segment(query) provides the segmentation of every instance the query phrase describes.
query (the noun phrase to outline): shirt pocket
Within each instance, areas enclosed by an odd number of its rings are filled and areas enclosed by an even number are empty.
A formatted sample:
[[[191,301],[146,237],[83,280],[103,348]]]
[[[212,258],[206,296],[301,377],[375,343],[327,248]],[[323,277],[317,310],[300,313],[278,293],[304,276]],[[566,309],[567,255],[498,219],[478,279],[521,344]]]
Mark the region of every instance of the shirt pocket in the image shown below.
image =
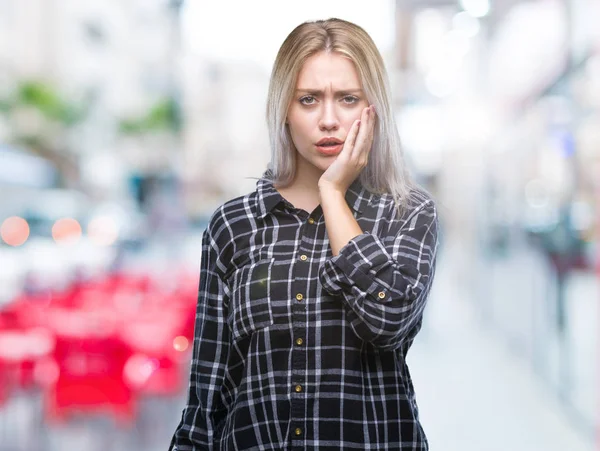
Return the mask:
[[[233,339],[237,339],[250,336],[256,332],[273,324],[274,320],[272,309],[272,296],[271,277],[275,258],[270,258],[248,264],[236,270],[231,276],[230,308],[228,320]]]

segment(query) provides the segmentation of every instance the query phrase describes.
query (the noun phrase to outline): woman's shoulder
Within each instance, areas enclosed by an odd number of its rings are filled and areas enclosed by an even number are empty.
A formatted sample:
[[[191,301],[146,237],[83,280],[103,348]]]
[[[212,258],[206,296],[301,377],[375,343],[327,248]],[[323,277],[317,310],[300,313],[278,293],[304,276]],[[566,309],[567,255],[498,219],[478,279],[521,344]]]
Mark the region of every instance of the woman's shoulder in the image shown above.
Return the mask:
[[[408,205],[411,210],[418,210],[422,209],[435,210],[436,208],[436,202],[433,195],[424,188],[420,186],[414,186],[409,193],[408,200]]]
[[[255,213],[256,195],[256,191],[252,191],[229,199],[223,202],[217,206],[209,217],[205,233],[211,236],[215,241],[226,242],[231,240],[236,233],[235,230],[248,224],[250,217]]]
[[[391,214],[395,216],[398,211],[398,206],[401,205],[400,213],[402,214],[396,219],[401,220],[406,220],[422,211],[436,213],[436,202],[433,195],[420,185],[412,185],[405,196],[399,202],[395,201],[394,196],[390,193],[386,193],[374,196],[372,202],[377,205],[378,204]]]

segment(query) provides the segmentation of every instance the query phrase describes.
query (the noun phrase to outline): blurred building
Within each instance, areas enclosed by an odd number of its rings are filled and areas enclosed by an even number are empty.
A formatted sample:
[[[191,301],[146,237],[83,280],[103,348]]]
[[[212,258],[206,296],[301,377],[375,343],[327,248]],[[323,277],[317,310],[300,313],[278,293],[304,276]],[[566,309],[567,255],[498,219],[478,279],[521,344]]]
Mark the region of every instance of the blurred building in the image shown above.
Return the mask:
[[[157,0],[151,1],[127,1],[27,0],[18,2],[4,1],[0,4],[0,78],[3,82],[1,95],[9,95],[24,81],[38,81],[50,86],[66,101],[84,107],[86,120],[69,130],[62,151],[72,153],[80,162],[81,182],[84,188],[96,188],[98,193],[122,192],[128,171],[154,172],[171,165],[178,153],[178,142],[166,133],[157,133],[156,139],[147,139],[141,144],[138,137],[123,139],[119,124],[124,120],[143,116],[158,102],[177,96],[179,64],[178,1]],[[30,114],[23,121],[33,128],[34,116]],[[3,138],[10,139],[6,129]]]
[[[186,61],[187,67],[184,75],[183,92],[183,106],[186,123],[184,131],[185,165],[183,174],[186,181],[190,211],[198,213],[202,211],[214,210],[223,199],[235,197],[255,189],[256,181],[250,178],[261,176],[270,158],[270,150],[265,116],[268,81],[268,76],[257,63],[242,61],[205,61],[190,56]]]
[[[425,1],[398,0],[396,20],[399,44],[395,64],[401,134],[409,158],[438,198],[448,241],[462,243],[454,274],[468,289],[484,323],[501,332],[506,342],[528,361],[544,383],[559,397],[576,422],[590,433],[594,426],[598,353],[595,345],[598,323],[595,306],[600,289],[594,270],[599,257],[600,141],[600,34],[593,18],[600,17],[599,2],[550,0],[522,2],[510,1]]]

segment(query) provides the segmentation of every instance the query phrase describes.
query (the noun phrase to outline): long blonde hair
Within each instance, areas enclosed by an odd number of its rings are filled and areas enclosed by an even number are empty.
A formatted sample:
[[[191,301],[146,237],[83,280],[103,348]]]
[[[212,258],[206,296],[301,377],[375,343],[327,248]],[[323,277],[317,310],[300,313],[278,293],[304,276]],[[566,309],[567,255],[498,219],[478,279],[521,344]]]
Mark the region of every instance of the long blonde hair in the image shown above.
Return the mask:
[[[359,180],[366,189],[376,194],[391,193],[400,215],[408,204],[412,190],[416,187],[406,167],[399,136],[392,109],[388,76],[381,55],[373,41],[364,29],[353,23],[335,18],[325,20],[308,21],[297,26],[286,38],[280,48],[273,66],[268,92],[266,114],[271,150],[271,160],[268,166],[270,178],[274,183],[285,186],[293,180],[296,171],[295,148],[286,121],[287,112],[291,103],[299,72],[307,59],[313,55],[322,51],[339,53],[353,61],[369,103],[375,105],[378,117],[368,164],[360,173]]]

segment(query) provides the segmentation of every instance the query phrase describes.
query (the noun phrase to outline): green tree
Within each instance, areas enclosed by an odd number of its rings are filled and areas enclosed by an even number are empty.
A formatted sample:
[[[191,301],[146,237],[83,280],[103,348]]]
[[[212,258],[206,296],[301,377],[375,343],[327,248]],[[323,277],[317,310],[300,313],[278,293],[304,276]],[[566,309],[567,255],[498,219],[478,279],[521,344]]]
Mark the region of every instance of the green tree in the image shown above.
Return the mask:
[[[37,80],[25,80],[18,83],[14,91],[5,98],[0,99],[0,114],[4,114],[9,126],[9,139],[12,143],[23,146],[35,153],[53,162],[64,179],[76,181],[79,175],[77,160],[75,149],[69,148],[67,134],[86,117],[87,107],[82,105],[78,105],[63,98],[56,88],[45,82]]]
[[[120,132],[126,135],[133,135],[150,134],[161,131],[177,133],[181,128],[181,121],[178,106],[174,98],[166,98],[159,101],[144,114],[139,117],[122,119],[119,124],[119,128]]]

